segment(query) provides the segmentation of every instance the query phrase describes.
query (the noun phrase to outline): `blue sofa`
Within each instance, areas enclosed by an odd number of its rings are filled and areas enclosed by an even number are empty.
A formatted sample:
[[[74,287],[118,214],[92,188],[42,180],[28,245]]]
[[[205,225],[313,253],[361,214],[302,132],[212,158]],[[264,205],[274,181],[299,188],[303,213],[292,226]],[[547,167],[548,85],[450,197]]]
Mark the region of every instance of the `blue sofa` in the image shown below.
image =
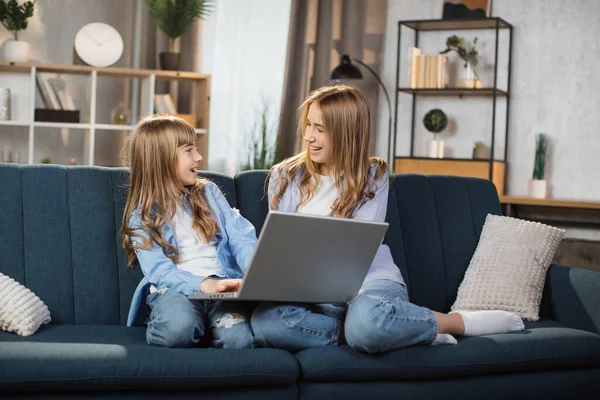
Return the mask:
[[[28,338],[0,331],[0,398],[103,398],[302,399],[340,399],[531,398],[597,398],[600,388],[600,273],[554,265],[548,273],[540,321],[527,323],[525,332],[460,339],[457,346],[419,346],[376,355],[361,354],[346,346],[312,348],[293,354],[277,349],[170,349],[151,346],[145,343],[145,328],[124,326],[133,291],[141,277],[140,269],[127,270],[119,232],[128,179],[128,170],[91,167],[27,166],[0,164],[0,271],[26,285],[49,306],[53,321]],[[386,240],[406,280],[414,303],[447,313],[452,304],[488,213],[502,213],[494,186],[486,180],[439,176],[397,175],[392,178],[387,219],[390,224]],[[222,189],[231,205],[238,208],[260,231],[268,208],[264,194],[265,171],[250,171],[232,177],[207,173]]]

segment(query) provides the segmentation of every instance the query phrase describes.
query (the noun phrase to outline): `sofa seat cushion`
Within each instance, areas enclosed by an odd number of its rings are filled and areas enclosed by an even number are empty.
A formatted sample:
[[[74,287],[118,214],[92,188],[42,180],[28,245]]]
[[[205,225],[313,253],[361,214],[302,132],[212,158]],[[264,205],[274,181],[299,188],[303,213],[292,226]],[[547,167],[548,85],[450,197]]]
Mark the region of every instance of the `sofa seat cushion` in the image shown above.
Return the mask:
[[[589,332],[564,327],[550,320],[533,322],[526,322],[526,328],[523,332],[476,337],[462,338],[457,345],[439,346],[418,346],[377,354],[362,354],[347,346],[316,348],[307,349],[296,354],[300,364],[301,381],[355,381],[428,379],[461,377],[510,372],[600,367],[600,336]]]
[[[51,325],[43,326],[34,336],[21,337],[13,333],[0,332],[0,391],[64,389],[72,390],[125,389],[159,389],[176,388],[180,390],[202,388],[232,388],[244,386],[288,386],[294,384],[299,374],[297,361],[293,355],[285,351],[276,349],[207,349],[203,348],[171,349],[148,345],[145,339],[145,328],[113,325]]]

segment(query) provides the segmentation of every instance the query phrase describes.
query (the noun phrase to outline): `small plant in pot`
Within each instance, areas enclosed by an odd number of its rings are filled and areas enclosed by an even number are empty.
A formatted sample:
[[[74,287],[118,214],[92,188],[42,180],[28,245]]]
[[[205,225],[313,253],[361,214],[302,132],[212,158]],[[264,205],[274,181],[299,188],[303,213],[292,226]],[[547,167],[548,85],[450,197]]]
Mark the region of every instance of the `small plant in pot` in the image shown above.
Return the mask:
[[[473,159],[487,159],[487,150],[483,141],[477,141],[474,143],[473,154]]]
[[[423,123],[426,129],[434,135],[434,139],[429,141],[428,142],[428,156],[432,158],[443,158],[444,154],[444,142],[437,139],[437,134],[443,131],[447,127],[448,121],[447,115],[440,109],[433,109],[426,113],[423,119]]]
[[[175,40],[185,33],[196,19],[203,19],[213,11],[213,2],[210,0],[145,0],[149,7],[151,16],[157,23],[159,28],[169,39],[169,51],[160,53],[159,58],[162,69],[169,70],[179,70],[180,53],[174,51]]]
[[[27,28],[28,24],[27,19],[33,16],[35,0],[26,2],[20,5],[16,0],[0,0],[0,22],[12,35],[14,39],[9,40],[4,43],[4,60],[11,62],[27,62],[29,59],[29,43],[19,40],[19,33]]]
[[[528,190],[531,197],[540,198],[545,198],[547,195],[547,183],[545,179],[545,172],[546,156],[548,144],[548,138],[543,132],[536,136],[536,146],[534,168],[532,180],[529,181],[529,186]]]

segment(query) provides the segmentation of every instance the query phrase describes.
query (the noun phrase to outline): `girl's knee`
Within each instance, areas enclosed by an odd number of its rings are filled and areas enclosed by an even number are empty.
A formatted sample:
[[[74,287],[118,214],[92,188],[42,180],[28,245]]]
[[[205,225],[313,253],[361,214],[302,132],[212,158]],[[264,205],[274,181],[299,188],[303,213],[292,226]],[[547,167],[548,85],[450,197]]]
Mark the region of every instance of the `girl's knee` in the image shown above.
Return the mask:
[[[256,307],[251,317],[251,325],[257,344],[263,347],[273,347],[274,343],[278,343],[280,338],[286,336],[287,327],[282,321],[279,305],[267,303],[263,303]]]
[[[147,330],[147,342],[150,344],[168,347],[180,348],[191,347],[199,341],[196,331],[196,325],[191,321],[173,319],[161,322],[150,321]]]

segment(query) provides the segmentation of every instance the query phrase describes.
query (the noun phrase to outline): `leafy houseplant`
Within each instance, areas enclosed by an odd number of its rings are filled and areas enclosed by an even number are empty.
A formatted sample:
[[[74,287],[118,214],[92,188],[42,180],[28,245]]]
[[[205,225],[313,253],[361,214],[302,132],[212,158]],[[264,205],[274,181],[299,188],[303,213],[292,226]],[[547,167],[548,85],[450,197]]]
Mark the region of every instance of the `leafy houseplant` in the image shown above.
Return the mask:
[[[26,2],[20,5],[16,0],[0,0],[0,21],[5,28],[10,31],[14,39],[6,42],[4,46],[4,57],[6,61],[13,62],[26,62],[29,58],[29,45],[27,42],[19,41],[19,35],[20,31],[24,30],[28,27],[28,23],[27,19],[33,16],[35,0]]]
[[[437,139],[436,135],[447,127],[448,121],[447,115],[440,109],[433,109],[426,113],[423,119],[423,124],[428,131],[434,134],[434,140],[428,143],[428,151],[429,157],[436,158],[443,158],[443,153],[444,145],[443,141]]]
[[[473,81],[473,87],[476,87],[479,76],[477,75],[476,68],[479,62],[479,54],[476,48],[478,38],[475,37],[472,44],[466,44],[464,38],[454,35],[447,38],[446,45],[446,49],[440,52],[440,54],[445,54],[452,51],[456,52],[461,59],[466,63],[464,64],[465,70],[465,81]]]
[[[169,52],[164,52],[159,55],[162,69],[177,70],[179,67],[179,53],[174,52],[174,43],[176,39],[183,35],[197,18],[203,19],[213,11],[213,0],[145,0],[149,7],[151,16],[157,23],[159,28],[169,39]]]
[[[269,169],[275,164],[274,159],[275,148],[274,144],[270,144],[270,140],[269,113],[269,105],[265,102],[260,114],[259,120],[253,125],[253,128],[250,133],[250,145],[248,149],[247,160],[241,167],[241,171],[255,169]]]

